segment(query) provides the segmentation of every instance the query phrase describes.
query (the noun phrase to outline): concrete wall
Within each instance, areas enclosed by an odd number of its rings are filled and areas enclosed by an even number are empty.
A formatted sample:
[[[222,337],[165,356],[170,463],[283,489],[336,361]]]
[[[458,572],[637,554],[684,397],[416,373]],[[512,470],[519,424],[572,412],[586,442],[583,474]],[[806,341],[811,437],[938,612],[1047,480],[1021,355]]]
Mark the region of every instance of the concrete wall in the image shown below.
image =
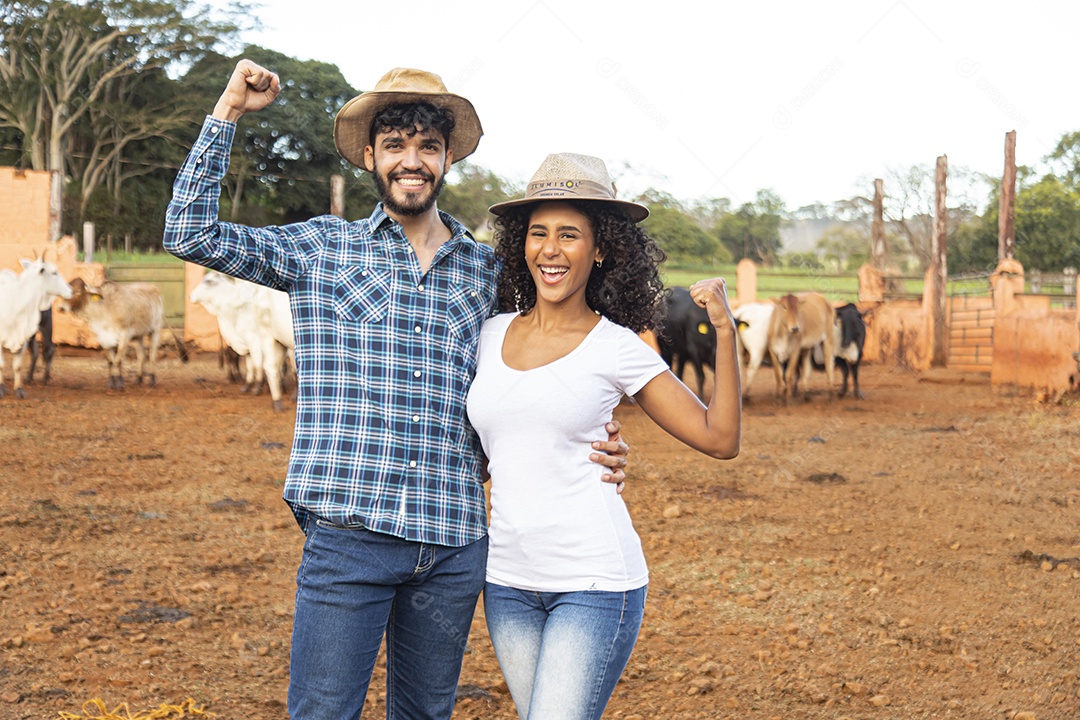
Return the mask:
[[[884,303],[859,303],[858,307],[863,312],[867,328],[867,335],[862,358],[868,362],[897,363],[914,370],[924,370],[931,366],[931,337],[927,315],[922,302],[913,300],[897,300]]]
[[[217,352],[221,349],[222,343],[216,319],[202,304],[192,303],[190,299],[191,291],[200,283],[206,272],[205,268],[191,263],[185,263],[185,314],[184,341],[190,343],[194,343],[200,350]]]
[[[0,268],[7,268],[17,272],[22,270],[18,261],[20,257],[32,258],[34,250],[42,251],[51,245],[49,237],[49,216],[50,172],[26,170],[10,167],[0,167],[0,209],[3,231],[0,235]]]
[[[66,235],[57,244],[57,267],[61,275],[70,282],[77,277],[89,285],[100,286],[105,280],[105,266],[100,263],[84,263],[76,261],[77,249],[74,239]],[[58,300],[54,302],[53,323],[53,341],[58,344],[91,348],[100,348],[95,336],[84,321],[69,313],[59,311],[58,307],[62,301]]]
[[[991,385],[1011,385],[1055,392],[1070,389],[1069,377],[1077,371],[1077,363],[1070,354],[1080,348],[1080,326],[1074,311],[1037,310],[1019,310],[1007,316],[996,318],[994,333],[993,363],[991,371]]]
[[[45,254],[47,260],[56,264],[59,272],[69,282],[76,277],[81,277],[90,284],[100,284],[104,279],[104,265],[76,263],[77,246],[73,238],[66,236],[55,243],[49,242],[50,192],[50,173],[42,171],[23,171],[10,167],[0,167],[0,212],[2,216],[3,232],[0,238],[0,266],[18,272],[22,270],[20,259]],[[69,315],[57,311],[58,300],[54,305],[54,322],[53,337],[55,342],[69,345],[98,346],[85,324]]]

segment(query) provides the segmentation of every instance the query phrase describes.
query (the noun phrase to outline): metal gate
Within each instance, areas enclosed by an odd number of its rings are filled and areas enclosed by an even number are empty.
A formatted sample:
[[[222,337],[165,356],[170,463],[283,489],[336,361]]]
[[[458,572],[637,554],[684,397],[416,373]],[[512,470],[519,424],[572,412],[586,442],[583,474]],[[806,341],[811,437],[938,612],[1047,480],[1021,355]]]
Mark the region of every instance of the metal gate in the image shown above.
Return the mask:
[[[993,333],[996,314],[992,297],[987,295],[952,295],[949,299],[949,338],[947,364],[949,368],[968,371],[991,372],[993,345]]]

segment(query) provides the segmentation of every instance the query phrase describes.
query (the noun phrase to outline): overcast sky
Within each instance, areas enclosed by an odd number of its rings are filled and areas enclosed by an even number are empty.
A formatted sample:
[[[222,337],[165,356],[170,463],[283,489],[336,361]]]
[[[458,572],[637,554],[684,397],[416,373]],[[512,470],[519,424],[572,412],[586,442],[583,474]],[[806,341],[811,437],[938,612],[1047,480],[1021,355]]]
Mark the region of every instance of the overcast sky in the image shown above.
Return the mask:
[[[486,133],[471,160],[517,182],[525,182],[549,152],[579,152],[604,158],[624,196],[652,186],[684,199],[726,197],[739,204],[770,187],[792,208],[872,193],[872,179],[915,164],[933,165],[939,155],[947,155],[950,166],[1001,177],[1006,131],[1017,130],[1017,163],[1046,170],[1041,161],[1064,133],[1080,129],[1076,52],[1080,2],[989,2],[925,0],[766,2],[544,0],[368,2],[267,0],[257,16],[263,27],[243,39],[295,57],[334,63],[357,90],[368,90],[392,67],[415,67],[439,73],[451,91],[468,97],[477,109]]]

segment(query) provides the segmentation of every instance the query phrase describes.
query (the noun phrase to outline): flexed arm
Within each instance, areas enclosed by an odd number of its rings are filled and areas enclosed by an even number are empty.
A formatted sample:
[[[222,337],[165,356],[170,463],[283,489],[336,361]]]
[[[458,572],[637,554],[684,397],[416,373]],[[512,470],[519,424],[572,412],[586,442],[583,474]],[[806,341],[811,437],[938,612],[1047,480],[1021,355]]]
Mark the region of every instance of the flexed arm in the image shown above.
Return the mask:
[[[738,456],[741,442],[741,381],[736,349],[736,327],[727,298],[726,285],[722,277],[699,281],[690,288],[691,295],[698,304],[706,309],[717,336],[713,395],[707,408],[671,371],[663,372],[651,381],[634,396],[639,405],[659,425],[677,439],[705,454],[724,460]]]
[[[245,113],[261,110],[270,104],[280,92],[280,82],[277,74],[266,69],[247,59],[241,59],[236,65],[227,85],[215,106],[212,116],[219,119],[235,122]]]

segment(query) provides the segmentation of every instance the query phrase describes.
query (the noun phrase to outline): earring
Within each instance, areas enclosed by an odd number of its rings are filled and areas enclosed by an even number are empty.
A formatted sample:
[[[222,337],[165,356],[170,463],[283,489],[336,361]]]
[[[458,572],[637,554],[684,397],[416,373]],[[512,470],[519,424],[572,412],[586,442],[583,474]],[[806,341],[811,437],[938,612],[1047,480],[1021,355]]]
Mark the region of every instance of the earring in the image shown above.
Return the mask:
[[[601,268],[603,263],[603,259],[600,260],[595,262],[595,266],[597,269]]]

